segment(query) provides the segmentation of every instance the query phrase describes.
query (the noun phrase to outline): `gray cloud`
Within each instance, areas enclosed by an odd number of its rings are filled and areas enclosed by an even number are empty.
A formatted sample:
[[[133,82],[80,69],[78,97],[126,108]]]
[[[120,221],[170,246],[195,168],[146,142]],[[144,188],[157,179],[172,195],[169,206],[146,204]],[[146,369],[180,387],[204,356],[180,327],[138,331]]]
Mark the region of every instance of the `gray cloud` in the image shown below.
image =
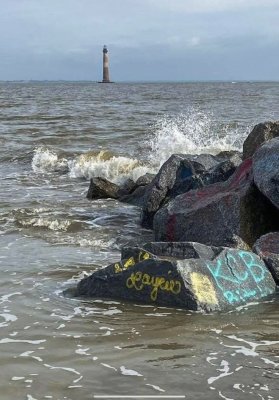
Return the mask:
[[[97,80],[101,79],[102,45],[106,43],[109,47],[111,75],[115,80],[173,80],[242,79],[278,79],[279,14],[278,0],[116,0],[27,0],[0,0],[0,50],[1,54],[0,79],[82,79]]]

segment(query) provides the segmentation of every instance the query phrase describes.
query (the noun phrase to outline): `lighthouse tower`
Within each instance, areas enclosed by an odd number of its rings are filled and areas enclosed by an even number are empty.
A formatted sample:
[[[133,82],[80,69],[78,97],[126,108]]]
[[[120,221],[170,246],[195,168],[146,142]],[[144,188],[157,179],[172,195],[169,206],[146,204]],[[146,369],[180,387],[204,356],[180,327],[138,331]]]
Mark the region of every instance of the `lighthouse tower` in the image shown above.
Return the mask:
[[[104,45],[103,50],[103,78],[102,83],[109,83],[111,82],[109,78],[109,65],[108,50],[106,45]]]

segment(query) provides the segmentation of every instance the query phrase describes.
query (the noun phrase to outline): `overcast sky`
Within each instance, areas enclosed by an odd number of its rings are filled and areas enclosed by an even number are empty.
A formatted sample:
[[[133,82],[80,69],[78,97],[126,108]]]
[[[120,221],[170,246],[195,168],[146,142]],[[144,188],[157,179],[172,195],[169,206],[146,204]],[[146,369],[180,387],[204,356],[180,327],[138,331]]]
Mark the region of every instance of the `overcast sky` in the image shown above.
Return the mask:
[[[173,80],[279,80],[279,0],[0,0],[0,80],[56,79],[75,80],[102,80],[102,48],[105,43],[109,50],[111,78],[116,81]]]

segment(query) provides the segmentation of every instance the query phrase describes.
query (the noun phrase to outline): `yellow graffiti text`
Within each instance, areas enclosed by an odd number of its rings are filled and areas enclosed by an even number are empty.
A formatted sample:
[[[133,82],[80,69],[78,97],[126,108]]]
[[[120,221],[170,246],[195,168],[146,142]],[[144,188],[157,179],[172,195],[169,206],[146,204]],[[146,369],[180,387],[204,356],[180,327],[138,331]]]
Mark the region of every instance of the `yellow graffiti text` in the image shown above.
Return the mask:
[[[151,291],[150,296],[151,300],[156,301],[158,294],[159,289],[163,291],[169,292],[176,295],[180,293],[181,289],[181,285],[180,281],[176,280],[167,280],[163,277],[153,276],[148,275],[150,274],[139,272],[130,274],[132,275],[127,279],[126,284],[127,288],[131,289],[133,288],[140,292],[145,287],[151,287]]]
[[[191,272],[191,281],[193,286],[193,290],[198,300],[201,302],[212,304],[217,304],[218,302],[213,284],[207,276],[200,273],[195,272]]]
[[[131,257],[123,262],[117,263],[114,264],[114,269],[115,273],[119,273],[124,271],[131,267],[133,267],[136,263],[149,259],[151,256],[152,255],[146,252],[142,251],[141,251],[138,256],[139,257],[133,258],[135,257]]]

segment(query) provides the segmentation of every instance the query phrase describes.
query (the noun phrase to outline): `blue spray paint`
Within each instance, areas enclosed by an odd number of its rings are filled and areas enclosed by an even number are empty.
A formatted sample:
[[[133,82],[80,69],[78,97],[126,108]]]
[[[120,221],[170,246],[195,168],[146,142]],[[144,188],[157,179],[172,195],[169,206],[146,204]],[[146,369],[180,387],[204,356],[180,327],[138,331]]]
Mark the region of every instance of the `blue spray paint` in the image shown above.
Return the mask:
[[[206,262],[207,267],[215,280],[216,284],[223,294],[225,298],[230,304],[260,297],[273,293],[271,289],[264,284],[259,284],[264,281],[268,272],[266,268],[256,256],[249,252],[241,250],[232,252],[226,251],[220,255],[215,263]],[[252,289],[251,287],[251,283],[255,285]]]

